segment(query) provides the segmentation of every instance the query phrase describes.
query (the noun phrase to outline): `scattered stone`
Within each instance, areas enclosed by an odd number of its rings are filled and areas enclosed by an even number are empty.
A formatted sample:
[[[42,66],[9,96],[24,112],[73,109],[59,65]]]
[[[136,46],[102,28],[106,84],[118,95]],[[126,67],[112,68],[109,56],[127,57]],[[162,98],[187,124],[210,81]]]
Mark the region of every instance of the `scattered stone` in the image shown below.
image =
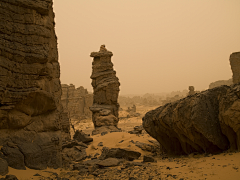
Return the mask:
[[[93,138],[92,138],[83,132],[78,130],[77,130],[74,135],[73,139],[76,140],[80,142],[86,143],[94,141],[93,140]]]
[[[63,143],[62,148],[62,149],[67,148],[71,148],[75,146],[81,146],[87,148],[88,146],[88,145],[82,142],[78,142],[77,140],[73,140]]]
[[[140,126],[136,126],[135,125],[134,130],[130,131],[128,131],[128,133],[133,134],[141,134],[143,130],[143,126],[142,125]]]
[[[121,129],[114,126],[102,126],[100,127],[94,127],[96,128],[92,131],[92,135],[94,135],[101,134],[102,136],[108,133],[109,132],[121,132]]]
[[[7,174],[8,172],[8,165],[7,161],[1,158],[0,159],[0,175],[3,176]]]
[[[152,156],[148,156],[144,155],[143,158],[143,162],[155,162],[155,160]]]
[[[120,142],[117,143],[121,143],[125,141],[123,140],[120,141]]]
[[[141,155],[141,153],[136,151],[129,150],[129,149],[113,148],[110,149],[106,147],[103,147],[102,152],[102,153],[99,158],[101,160],[103,160],[109,158],[116,158],[123,159],[121,158],[131,161],[135,159],[138,159]]]
[[[118,166],[120,162],[120,160],[116,158],[109,158],[105,159],[96,163],[98,165],[101,167],[107,167]]]
[[[136,145],[136,146],[140,148],[144,151],[152,152],[156,152],[156,148],[152,145],[145,143],[143,143],[138,141],[134,142],[133,140],[129,141],[131,142]]]
[[[18,178],[14,175],[6,175],[4,179],[5,180],[18,180]]]
[[[99,142],[97,146],[103,146],[103,142]]]
[[[32,176],[41,176],[41,175],[37,173]]]

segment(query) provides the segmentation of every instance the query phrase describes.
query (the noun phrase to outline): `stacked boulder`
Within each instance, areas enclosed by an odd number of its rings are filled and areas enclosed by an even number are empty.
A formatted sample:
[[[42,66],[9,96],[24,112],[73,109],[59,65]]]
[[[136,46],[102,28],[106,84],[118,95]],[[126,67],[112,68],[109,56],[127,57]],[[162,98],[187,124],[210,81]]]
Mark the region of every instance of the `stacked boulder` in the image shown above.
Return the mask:
[[[113,64],[111,60],[113,53],[107,50],[104,45],[102,45],[99,52],[92,52],[90,56],[94,58],[92,65],[92,75],[91,75],[93,90],[94,90],[93,99],[93,104],[90,108],[93,114],[92,116],[92,120],[94,124],[95,129],[92,134],[102,133],[100,132],[107,130],[114,131],[118,131],[117,125],[119,120],[118,115],[119,106],[118,101],[119,88],[120,84],[118,79],[116,76],[116,71],[113,70]]]

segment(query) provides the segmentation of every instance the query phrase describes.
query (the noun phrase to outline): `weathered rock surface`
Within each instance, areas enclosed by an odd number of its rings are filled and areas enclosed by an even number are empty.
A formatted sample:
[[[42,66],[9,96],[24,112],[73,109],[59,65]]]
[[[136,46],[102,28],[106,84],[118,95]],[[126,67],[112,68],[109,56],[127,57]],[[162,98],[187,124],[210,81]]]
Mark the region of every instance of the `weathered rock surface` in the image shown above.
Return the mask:
[[[213,82],[209,84],[209,89],[210,89],[220,86],[225,85],[229,86],[233,84],[233,80],[231,79],[227,80],[221,80],[214,82]]]
[[[77,142],[89,143],[87,142],[92,142],[93,140],[93,138],[92,138],[88,135],[81,131],[77,130],[75,134],[74,135],[73,139],[79,141]]]
[[[1,0],[0,5],[0,99],[0,146],[4,146],[2,150],[10,166],[18,166],[22,168],[26,166],[32,168],[61,167],[61,118],[62,108],[60,100],[61,99],[60,70],[58,61],[57,42],[54,27],[54,15],[52,7],[52,0],[36,0],[32,1],[22,0]],[[7,147],[7,142],[15,143],[17,148]],[[19,158],[23,160],[18,162]]]
[[[116,148],[112,148],[110,149],[106,147],[103,147],[102,152],[102,153],[99,158],[99,160],[103,160],[109,158],[116,158],[123,159],[121,158],[131,161],[135,159],[138,159],[141,155],[141,153],[136,151],[133,151],[128,149]]]
[[[189,154],[193,152],[208,153],[217,153],[228,149],[233,150],[240,150],[240,99],[240,84],[235,84],[230,86],[222,86],[207,90],[179,100],[173,103],[169,103],[154,110],[148,112],[143,119],[143,126],[145,130],[163,146],[167,153],[174,154]]]
[[[239,83],[240,81],[240,52],[234,52],[236,53],[232,53],[230,56],[230,63],[233,74],[233,83]]]
[[[119,88],[120,84],[118,79],[116,76],[116,71],[113,70],[113,64],[111,61],[112,52],[106,50],[105,46],[102,45],[99,52],[92,52],[90,56],[94,58],[93,60],[92,67],[93,71],[91,76],[94,93],[93,98],[93,105],[89,108],[93,113],[92,118],[95,128],[103,126],[113,126],[117,127],[119,119],[118,118],[118,113],[119,107],[118,100]]]
[[[3,176],[7,174],[8,172],[8,165],[7,161],[1,158],[0,159],[0,175]]]
[[[61,101],[65,112],[69,112],[69,117],[71,120],[72,121],[79,121],[83,119],[90,118],[92,115],[92,113],[89,108],[93,103],[93,94],[89,94],[88,91],[81,86],[77,88],[72,84],[68,85],[64,84],[61,85],[62,89],[62,92]]]

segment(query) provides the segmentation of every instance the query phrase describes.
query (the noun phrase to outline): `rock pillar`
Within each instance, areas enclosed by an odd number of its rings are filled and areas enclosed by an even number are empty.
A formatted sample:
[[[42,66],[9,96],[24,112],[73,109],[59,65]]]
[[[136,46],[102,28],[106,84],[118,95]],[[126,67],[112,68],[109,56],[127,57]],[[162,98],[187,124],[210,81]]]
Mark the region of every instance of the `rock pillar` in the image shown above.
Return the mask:
[[[233,75],[233,83],[236,84],[234,83],[239,83],[240,81],[240,52],[234,52],[236,53],[232,53],[230,56],[230,63]]]
[[[118,121],[119,121],[118,116],[119,105],[118,102],[119,87],[120,85],[119,80],[116,76],[116,71],[113,70],[113,63],[111,62],[111,58],[113,55],[113,53],[107,50],[104,45],[102,45],[99,52],[92,52],[90,56],[94,58],[92,64],[92,73],[91,77],[94,94],[93,95],[93,105],[89,108],[92,112],[92,120],[94,124],[95,130],[99,128],[104,126],[106,130],[110,127],[111,130],[117,129]],[[97,133],[96,130],[92,134]]]
[[[189,86],[189,91],[188,95],[192,95],[196,93],[194,90],[194,86]]]

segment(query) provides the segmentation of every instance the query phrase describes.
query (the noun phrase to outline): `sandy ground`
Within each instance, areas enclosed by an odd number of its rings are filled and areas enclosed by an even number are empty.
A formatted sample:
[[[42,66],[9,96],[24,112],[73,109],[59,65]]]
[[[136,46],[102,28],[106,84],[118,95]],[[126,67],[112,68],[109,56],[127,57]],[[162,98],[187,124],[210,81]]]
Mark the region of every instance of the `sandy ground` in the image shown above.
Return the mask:
[[[151,170],[159,172],[161,175],[161,179],[177,179],[182,180],[189,179],[206,180],[204,179],[213,180],[240,180],[240,174],[239,170],[240,166],[240,152],[234,153],[224,153],[216,155],[196,155],[192,154],[188,156],[175,157],[171,157],[164,155],[159,155],[154,157],[157,162],[155,163],[151,163]],[[134,126],[141,124],[141,118],[148,110],[153,109],[152,107],[138,107],[137,112],[141,113],[141,117],[128,118],[122,118],[119,122],[119,127],[122,128],[123,132],[119,132],[109,133],[104,136],[98,135],[93,136],[93,141],[88,147],[86,151],[88,155],[91,154],[93,155],[97,153],[101,154],[102,147],[117,148],[126,148],[140,152],[142,155],[139,159],[134,161],[142,162],[143,155],[148,155],[152,153],[141,150],[131,142],[131,140],[149,144],[152,144],[147,140],[155,140],[145,133],[141,135],[130,134],[126,132],[129,130],[132,130]],[[9,167],[9,174],[13,174],[17,176],[19,180],[37,179],[41,179],[41,177],[51,177],[54,179],[53,173],[57,173],[59,176],[64,177],[68,171],[62,169],[58,169],[34,170],[27,168],[27,170],[17,170]],[[93,126],[91,120],[84,120],[75,127],[82,129],[86,133],[92,134]],[[119,116],[122,117],[126,117],[128,113],[124,111],[120,111]],[[91,175],[85,179],[95,179]],[[99,142],[103,142],[103,146],[98,146]],[[69,179],[78,179],[76,175]],[[73,173],[78,174],[78,171],[70,171]],[[42,175],[40,176],[33,176],[37,174]],[[123,141],[120,143],[118,142]]]

